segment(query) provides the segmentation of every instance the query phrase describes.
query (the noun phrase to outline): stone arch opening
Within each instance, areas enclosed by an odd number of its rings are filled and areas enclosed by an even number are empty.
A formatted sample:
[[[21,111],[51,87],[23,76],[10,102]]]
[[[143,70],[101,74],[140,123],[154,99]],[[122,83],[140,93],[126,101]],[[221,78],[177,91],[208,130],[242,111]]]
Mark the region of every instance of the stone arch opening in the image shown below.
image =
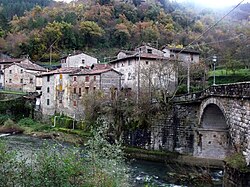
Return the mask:
[[[222,111],[219,107],[219,106],[213,103],[211,103],[206,106],[203,111],[200,122],[200,127],[197,131],[197,142],[198,156],[206,158],[210,158],[223,159],[227,156],[229,149],[229,132],[227,124],[226,119]]]
[[[227,129],[227,125],[225,117],[223,113],[219,107],[217,105],[213,104],[210,104],[204,109],[203,114],[201,120],[201,127],[205,129]]]

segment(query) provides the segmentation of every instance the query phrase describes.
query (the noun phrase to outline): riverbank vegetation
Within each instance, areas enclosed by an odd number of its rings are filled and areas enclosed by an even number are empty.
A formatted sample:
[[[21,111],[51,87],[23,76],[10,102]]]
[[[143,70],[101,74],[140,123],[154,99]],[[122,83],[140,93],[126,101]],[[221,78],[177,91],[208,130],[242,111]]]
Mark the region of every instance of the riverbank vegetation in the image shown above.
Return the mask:
[[[17,153],[12,151],[8,151],[7,145],[2,142],[0,144],[0,186],[8,187],[11,186],[32,186],[36,187],[45,186],[59,186],[76,187],[84,186],[89,187],[93,186],[98,187],[130,187],[128,169],[125,164],[124,156],[119,143],[110,144],[106,139],[105,123],[101,122],[105,126],[92,131],[92,136],[87,143],[85,149],[75,148],[62,148],[57,146],[51,147],[46,146],[40,151],[31,155],[22,155],[22,153]]]

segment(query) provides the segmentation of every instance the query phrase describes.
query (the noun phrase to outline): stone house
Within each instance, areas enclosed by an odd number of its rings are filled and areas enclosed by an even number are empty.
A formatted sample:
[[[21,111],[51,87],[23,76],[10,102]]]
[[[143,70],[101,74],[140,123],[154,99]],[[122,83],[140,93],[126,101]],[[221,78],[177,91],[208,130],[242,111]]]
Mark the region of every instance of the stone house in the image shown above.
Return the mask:
[[[61,59],[61,66],[62,68],[69,67],[83,67],[92,66],[93,64],[97,64],[97,58],[95,58],[86,54],[82,53],[78,54],[71,55],[71,54],[62,58]]]
[[[137,48],[133,51],[120,51],[117,56],[117,59],[110,61],[109,64],[116,70],[122,73],[122,83],[121,81],[122,88],[130,90],[137,93],[139,89],[163,89],[170,93],[175,89],[176,81],[176,72],[174,68],[174,64],[172,60],[164,56],[164,52],[149,46],[145,45]]]
[[[161,50],[164,52],[164,56],[168,58],[171,58],[180,61],[184,62],[184,64],[189,63],[199,63],[199,55],[200,53],[194,50],[185,49],[177,48],[171,48],[166,46]]]
[[[46,69],[26,59],[27,60],[24,60],[19,63],[14,63],[4,69],[4,83],[5,89],[9,90],[27,92],[36,92],[37,90],[37,84],[39,81],[36,75],[42,72],[48,71]]]
[[[105,95],[111,96],[111,90],[120,90],[120,80],[121,74],[109,67],[106,67],[102,65],[96,64],[96,66],[91,69],[71,67],[65,68],[61,68],[57,70],[41,74],[42,80],[42,94],[40,99],[41,101],[41,111],[43,115],[53,115],[57,113],[62,113],[78,120],[84,118],[84,107],[83,102],[84,98],[87,94],[91,94],[97,90],[103,91]]]
[[[15,63],[19,63],[25,59],[21,59],[5,58],[1,58],[0,61],[0,89],[3,89],[4,87],[4,69],[8,67],[12,64]]]

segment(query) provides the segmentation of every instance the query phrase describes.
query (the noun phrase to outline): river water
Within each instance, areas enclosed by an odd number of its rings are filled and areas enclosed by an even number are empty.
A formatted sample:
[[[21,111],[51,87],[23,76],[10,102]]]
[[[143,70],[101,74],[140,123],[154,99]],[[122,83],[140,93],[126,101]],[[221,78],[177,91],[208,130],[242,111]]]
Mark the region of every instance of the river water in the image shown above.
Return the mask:
[[[143,187],[147,185],[153,187],[184,187],[198,186],[196,185],[178,182],[168,179],[167,178],[168,175],[173,172],[174,167],[170,167],[162,163],[158,163],[146,161],[136,160],[128,160],[127,163],[131,173],[131,182],[132,186],[137,187]],[[1,137],[0,138],[5,140],[10,150],[15,150],[19,153],[29,155],[37,151],[42,148],[44,144],[54,145],[55,143],[63,147],[72,147],[71,144],[56,142],[53,140],[46,140],[28,136],[20,135]],[[212,179],[216,184],[208,185],[206,186],[211,186],[222,187],[222,170],[213,170],[210,172]],[[204,184],[200,186],[205,186]]]

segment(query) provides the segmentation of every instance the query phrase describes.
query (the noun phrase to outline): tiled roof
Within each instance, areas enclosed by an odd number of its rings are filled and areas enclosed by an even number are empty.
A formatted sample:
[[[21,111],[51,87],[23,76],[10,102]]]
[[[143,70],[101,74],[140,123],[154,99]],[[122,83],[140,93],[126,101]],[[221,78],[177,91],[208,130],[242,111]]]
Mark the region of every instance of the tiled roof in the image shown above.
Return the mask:
[[[81,71],[81,69],[77,67],[63,67],[65,68],[61,68],[48,72],[41,73],[40,76],[50,75],[57,74],[69,74],[76,73],[80,71]]]
[[[190,53],[199,54],[201,53],[192,49],[187,49],[177,48],[165,47],[165,48],[170,50],[171,51],[178,53],[180,52],[183,53]]]
[[[141,53],[140,56],[140,58],[149,59],[153,59],[158,60],[156,59],[165,60],[169,60],[169,58],[163,56],[147,53]],[[122,61],[126,59],[137,58],[139,58],[139,54],[137,52],[136,54],[124,57],[125,58],[117,59],[113,60],[108,63],[115,63],[119,61]]]
[[[46,69],[34,63],[28,62],[23,62],[19,63],[13,63],[23,68],[28,70],[43,71],[48,71]]]
[[[114,71],[119,74],[121,74],[121,73],[117,71],[112,68],[111,67],[110,65],[106,64],[95,64],[92,68],[91,70],[91,68],[87,68],[81,69],[82,70],[76,73],[72,73],[71,75],[91,75],[100,74],[110,71]]]
[[[25,59],[21,59],[9,58],[10,59],[6,58],[2,58],[4,59],[0,59],[0,64],[3,63],[1,64],[8,63],[15,63],[13,62],[19,63],[23,60]]]

